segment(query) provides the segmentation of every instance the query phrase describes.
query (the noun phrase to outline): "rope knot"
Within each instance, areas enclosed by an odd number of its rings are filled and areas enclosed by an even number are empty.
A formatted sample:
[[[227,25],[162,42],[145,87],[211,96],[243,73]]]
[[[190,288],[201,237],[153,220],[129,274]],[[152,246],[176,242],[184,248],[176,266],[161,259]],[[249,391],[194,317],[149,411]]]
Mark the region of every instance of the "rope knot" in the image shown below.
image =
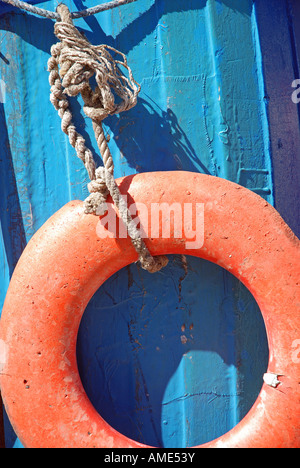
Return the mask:
[[[85,214],[95,214],[99,216],[104,215],[107,210],[106,204],[106,200],[109,193],[105,176],[105,169],[102,167],[98,167],[95,172],[95,179],[91,181],[88,185],[88,189],[90,193],[89,197],[85,201]]]
[[[61,43],[61,47],[54,46],[60,69],[60,75],[65,93],[69,96],[76,96],[81,93],[85,103],[84,111],[93,121],[100,122],[108,116],[128,110],[136,105],[138,95],[140,91],[140,85],[134,80],[132,72],[128,65],[126,56],[119,51],[107,45],[94,46],[87,39],[73,24],[69,9],[63,3],[56,7],[62,21],[56,22],[54,31]],[[96,89],[92,89],[89,82],[94,75],[96,83]],[[121,72],[120,67],[127,72],[128,76]],[[114,60],[112,53],[116,56]],[[118,102],[115,101],[118,96]]]

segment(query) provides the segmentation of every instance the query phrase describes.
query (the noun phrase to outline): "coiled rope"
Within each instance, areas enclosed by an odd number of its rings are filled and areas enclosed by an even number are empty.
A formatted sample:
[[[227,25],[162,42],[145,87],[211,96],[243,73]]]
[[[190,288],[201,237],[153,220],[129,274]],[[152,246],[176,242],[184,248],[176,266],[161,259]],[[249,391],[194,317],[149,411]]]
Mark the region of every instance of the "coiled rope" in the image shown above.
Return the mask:
[[[71,18],[76,19],[93,15],[111,9],[127,4],[137,1],[138,0],[113,0],[110,2],[102,4],[80,11],[71,13]],[[51,19],[60,20],[60,17],[58,11],[54,12],[43,9],[22,1],[18,0],[1,0],[1,1],[10,5],[34,14],[47,18]]]
[[[77,29],[73,23],[70,11],[66,5],[61,4],[56,8],[60,19],[56,22],[54,30],[55,34],[60,41],[51,47],[51,57],[48,62],[49,80],[51,87],[51,95],[50,99],[62,120],[62,130],[68,135],[70,143],[75,149],[78,156],[83,162],[92,181],[87,185],[91,195],[85,200],[85,213],[102,215],[106,210],[106,199],[109,192],[118,210],[120,217],[126,226],[133,245],[138,253],[140,262],[142,267],[152,273],[157,272],[167,264],[169,260],[164,256],[152,257],[141,236],[113,177],[114,169],[113,161],[103,129],[102,122],[106,117],[129,109],[136,105],[140,86],[134,79],[125,55],[113,48],[106,45],[93,46]],[[72,121],[72,115],[67,96],[77,96],[80,93],[84,102],[84,112],[92,121],[97,143],[105,166],[96,168],[92,152],[86,145],[84,138],[77,131]],[[97,84],[95,90],[91,88],[89,80],[94,76]],[[121,72],[120,66],[127,70],[128,78]],[[115,60],[110,52],[115,53],[120,60]],[[116,105],[115,94],[122,101]]]

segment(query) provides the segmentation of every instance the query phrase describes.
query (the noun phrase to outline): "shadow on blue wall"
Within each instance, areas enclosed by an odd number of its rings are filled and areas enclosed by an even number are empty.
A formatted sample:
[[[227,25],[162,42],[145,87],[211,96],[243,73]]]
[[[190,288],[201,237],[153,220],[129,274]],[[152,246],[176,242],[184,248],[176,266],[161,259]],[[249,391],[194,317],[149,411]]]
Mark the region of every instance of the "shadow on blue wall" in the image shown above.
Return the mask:
[[[165,171],[180,170],[199,172],[199,167],[203,173],[210,174],[209,170],[201,161],[189,139],[185,132],[179,123],[176,115],[170,108],[166,111],[159,109],[156,103],[144,99],[140,96],[137,106],[125,114],[121,114],[119,118],[111,117],[107,119],[107,124],[116,136],[116,143],[121,153],[126,155],[126,163],[138,173],[145,172],[151,172],[155,170]],[[134,127],[134,131],[129,133],[133,136],[130,136],[126,130],[128,125]]]

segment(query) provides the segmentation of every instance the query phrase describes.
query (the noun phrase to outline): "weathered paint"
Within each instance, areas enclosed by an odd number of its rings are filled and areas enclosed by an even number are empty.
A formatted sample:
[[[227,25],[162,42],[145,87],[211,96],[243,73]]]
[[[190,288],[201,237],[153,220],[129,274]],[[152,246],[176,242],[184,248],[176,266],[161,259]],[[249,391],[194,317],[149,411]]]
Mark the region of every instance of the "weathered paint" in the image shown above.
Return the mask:
[[[293,91],[292,82],[300,77],[299,73],[300,43],[299,29],[300,13],[299,2],[295,0],[278,1],[274,0],[266,2],[261,0],[256,4],[256,9],[262,46],[263,62],[263,71],[265,79],[265,94],[268,105],[268,116],[270,131],[270,144],[272,156],[272,163],[274,184],[275,206],[297,235],[300,236],[300,212],[299,208],[300,192],[300,156],[299,107],[292,101],[291,96]]]
[[[139,0],[136,3],[77,22],[92,43],[109,43],[126,53],[135,77],[143,86],[138,105],[129,112],[107,119],[105,123],[118,176],[148,171],[181,169],[212,174],[238,182],[276,204],[295,230],[299,228],[296,192],[298,177],[295,138],[299,138],[299,121],[293,124],[293,138],[289,137],[290,126],[297,113],[297,106],[291,107],[282,126],[275,114],[283,101],[290,103],[291,89],[286,85],[282,99],[281,80],[273,84],[270,79],[280,71],[285,74],[286,84],[294,80],[290,43],[291,19],[286,20],[286,0],[258,1],[253,6],[252,0]],[[264,327],[258,307],[249,292],[232,275],[211,264],[189,256],[186,262],[174,255],[165,271],[151,277],[134,264],[113,276],[97,293],[86,310],[78,340],[78,359],[81,376],[89,396],[100,413],[121,432],[148,444],[176,447],[203,443],[226,432],[238,422],[251,407],[262,384],[262,376],[266,369],[268,353]],[[3,302],[12,271],[26,243],[49,216],[71,199],[85,199],[87,174],[60,129],[60,120],[49,102],[47,62],[51,45],[55,40],[52,21],[22,13],[0,5],[1,78],[6,82],[6,103],[0,106],[1,132],[0,184],[1,204],[0,268],[1,280],[0,307]],[[72,107],[80,130],[97,153],[91,125],[80,112],[80,102],[72,100]],[[277,41],[268,33],[278,7],[284,16],[277,26],[282,38]],[[275,150],[283,131],[289,159],[280,158]],[[66,1],[72,10],[89,6],[94,3],[77,1]],[[275,51],[286,46],[287,59],[277,63]],[[15,436],[7,430],[7,446],[13,446]],[[38,5],[54,10],[55,1],[48,1]],[[286,168],[286,183],[281,182],[281,164]],[[267,41],[274,57],[269,64]],[[270,65],[276,62],[275,72]]]

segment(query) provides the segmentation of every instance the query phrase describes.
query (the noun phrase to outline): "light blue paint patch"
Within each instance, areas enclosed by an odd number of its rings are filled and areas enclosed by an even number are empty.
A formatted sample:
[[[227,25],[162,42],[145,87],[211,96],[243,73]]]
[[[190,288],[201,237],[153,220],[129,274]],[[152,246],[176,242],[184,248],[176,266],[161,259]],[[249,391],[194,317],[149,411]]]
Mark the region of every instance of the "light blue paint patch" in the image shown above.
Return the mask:
[[[207,430],[210,424],[209,418],[212,417],[221,421],[223,417],[219,412],[221,407],[225,404],[228,408],[232,407],[233,413],[230,409],[231,418],[234,418],[229,423],[231,427],[234,427],[236,418],[234,404],[237,397],[236,392],[237,391],[231,380],[232,366],[227,365],[219,354],[211,351],[199,351],[195,350],[191,352],[184,354],[177,369],[169,381],[163,399],[162,406],[162,429],[163,437],[166,442],[173,441],[172,447],[177,447],[184,439],[184,446],[188,447],[197,444],[205,443],[207,435]],[[182,434],[179,429],[175,430],[183,414],[187,425]],[[217,429],[216,432],[209,435],[213,439],[222,435]],[[202,432],[204,436],[195,440],[194,434]],[[189,391],[191,380],[193,383],[193,391]],[[194,371],[197,366],[197,373]],[[228,384],[228,389],[224,390]]]
[[[20,449],[24,448],[24,447],[20,441],[21,440],[17,439],[16,440],[13,446],[14,449]]]
[[[238,411],[239,407],[238,400],[239,400],[238,389],[238,380],[237,369],[235,365],[231,365],[228,369],[228,381],[229,385],[230,405],[230,409],[229,413],[231,416],[231,420],[230,424],[232,428],[236,426],[241,419]]]
[[[10,277],[9,272],[9,267],[6,254],[5,247],[2,230],[2,226],[0,229],[0,256],[1,260],[0,269],[0,278],[1,290],[2,294],[0,294],[0,310],[2,310],[4,301],[5,299],[5,294],[8,288],[9,284]]]

